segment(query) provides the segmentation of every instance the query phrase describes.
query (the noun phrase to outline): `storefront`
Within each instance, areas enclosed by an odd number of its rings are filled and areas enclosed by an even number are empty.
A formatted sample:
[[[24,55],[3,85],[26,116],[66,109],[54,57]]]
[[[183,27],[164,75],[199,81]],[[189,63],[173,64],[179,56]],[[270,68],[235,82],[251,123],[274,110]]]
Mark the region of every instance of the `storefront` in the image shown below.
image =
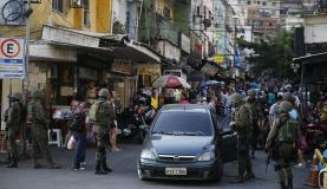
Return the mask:
[[[138,80],[138,85],[139,89],[140,87],[151,88],[154,81],[161,76],[161,65],[159,64],[139,64],[138,66],[137,64]]]

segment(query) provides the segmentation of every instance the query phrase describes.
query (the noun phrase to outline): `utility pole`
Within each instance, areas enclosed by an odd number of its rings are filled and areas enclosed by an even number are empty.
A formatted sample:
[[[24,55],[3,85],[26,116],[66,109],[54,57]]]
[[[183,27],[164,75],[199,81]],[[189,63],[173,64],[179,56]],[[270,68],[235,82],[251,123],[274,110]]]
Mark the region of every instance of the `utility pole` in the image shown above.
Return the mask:
[[[29,86],[29,78],[28,74],[29,64],[29,52],[30,32],[30,17],[33,11],[32,12],[31,4],[31,0],[27,0],[26,11],[24,15],[26,24],[25,33],[25,67],[24,65],[25,73],[25,78],[23,79],[22,86],[22,90],[24,95],[25,93],[25,103],[27,103],[27,93]],[[22,144],[23,142],[21,158],[28,158],[29,156],[27,152],[26,145],[26,132],[25,127],[26,129],[26,123],[25,123],[23,128],[22,135]]]
[[[237,83],[236,68],[235,69],[236,61],[236,56],[237,48],[236,44],[237,45],[236,41],[237,37],[237,19],[239,18],[235,17],[233,18],[234,20],[234,45],[233,43],[234,47],[233,45],[234,52],[233,57],[233,64],[234,68],[233,66],[234,69],[233,69],[235,73],[234,74],[235,89],[237,92]]]

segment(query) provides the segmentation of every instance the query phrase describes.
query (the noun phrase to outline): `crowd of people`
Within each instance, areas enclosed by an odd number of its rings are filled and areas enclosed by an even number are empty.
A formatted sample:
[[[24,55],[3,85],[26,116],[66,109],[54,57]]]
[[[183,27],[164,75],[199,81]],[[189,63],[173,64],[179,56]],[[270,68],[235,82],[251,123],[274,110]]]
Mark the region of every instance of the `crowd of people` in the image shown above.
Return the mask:
[[[244,182],[255,177],[252,170],[251,159],[255,157],[255,152],[261,149],[267,151],[277,163],[275,169],[279,174],[282,189],[292,189],[292,176],[290,165],[296,154],[301,167],[304,163],[304,136],[302,129],[311,116],[312,120],[318,119],[320,123],[325,124],[326,120],[326,94],[322,93],[311,105],[305,96],[303,90],[296,90],[290,85],[272,88],[261,85],[254,86],[250,85],[235,88],[222,84],[217,84],[188,89],[148,89],[142,88],[134,95],[130,109],[138,112],[140,107],[147,107],[148,111],[144,111],[147,123],[150,124],[158,109],[165,104],[208,104],[217,115],[222,130],[231,128],[238,133],[238,146],[239,176],[236,182]],[[108,89],[102,88],[98,94],[98,99],[91,105],[83,99],[76,98],[71,102],[72,120],[69,126],[69,139],[75,139],[75,151],[73,169],[77,171],[85,168],[85,157],[88,139],[88,131],[92,130],[96,141],[96,159],[95,174],[106,174],[112,171],[107,164],[106,152],[110,143],[112,151],[119,151],[116,140],[118,129],[118,106]],[[31,126],[32,145],[33,151],[32,155],[34,168],[41,168],[38,159],[38,154],[42,153],[51,168],[60,168],[52,159],[48,146],[48,130],[49,120],[42,102],[42,92],[34,89],[31,101],[27,103],[26,108],[22,100],[22,94],[16,93],[10,97],[11,104],[6,114],[7,133],[9,154],[9,163],[8,167],[13,168],[18,167],[18,152],[15,140],[26,120]]]

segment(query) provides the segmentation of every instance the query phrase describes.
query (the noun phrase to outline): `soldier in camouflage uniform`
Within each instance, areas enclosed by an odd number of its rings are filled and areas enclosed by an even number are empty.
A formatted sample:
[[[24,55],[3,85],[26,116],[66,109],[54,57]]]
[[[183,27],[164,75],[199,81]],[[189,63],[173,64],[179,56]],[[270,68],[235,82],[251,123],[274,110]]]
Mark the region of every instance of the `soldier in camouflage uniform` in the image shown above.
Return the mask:
[[[251,146],[251,152],[252,158],[255,158],[255,153],[257,146],[257,141],[259,133],[258,122],[257,118],[258,118],[257,114],[256,105],[256,92],[253,90],[249,90],[248,93],[248,97],[246,105],[249,109],[251,113],[251,136],[250,140]]]
[[[31,123],[32,142],[33,148],[33,156],[32,154],[34,168],[37,169],[42,167],[40,163],[39,165],[38,158],[38,152],[41,152],[44,158],[45,157],[46,158],[48,165],[49,163],[49,168],[60,168],[59,166],[55,164],[51,156],[48,146],[48,128],[49,122],[48,117],[44,108],[41,102],[43,96],[41,91],[39,90],[34,90],[32,93],[32,100],[29,102],[27,111],[28,119]]]
[[[290,118],[288,113],[293,107],[291,103],[287,101],[282,101],[279,106],[279,115],[274,121],[273,125],[269,133],[266,144],[266,151],[269,151],[272,157],[277,163],[274,170],[278,171],[281,189],[293,189],[293,178],[292,171],[290,166],[290,162],[292,162],[297,156],[296,146],[296,142],[299,136],[300,132],[299,125],[298,121]]]
[[[244,182],[245,180],[255,178],[254,174],[253,174],[251,162],[249,155],[251,129],[252,123],[251,117],[251,113],[249,109],[243,101],[241,96],[239,94],[235,93],[230,97],[231,105],[236,108],[235,109],[235,113],[232,117],[233,121],[232,120],[231,125],[238,135],[238,168],[239,176],[237,182]]]
[[[95,174],[102,175],[112,171],[107,165],[106,151],[106,147],[108,147],[109,139],[110,125],[113,124],[113,120],[115,119],[115,113],[112,106],[108,103],[107,99],[109,95],[109,91],[104,88],[99,91],[98,97],[99,95],[99,99],[94,103],[98,104],[95,123],[96,137],[97,142],[96,161],[96,167]]]
[[[17,168],[18,166],[18,154],[16,142],[16,138],[20,131],[21,131],[23,124],[23,114],[22,95],[19,93],[14,93],[10,98],[10,102],[11,104],[9,108],[7,114],[8,112],[6,123],[7,128],[8,146],[8,153],[10,162],[9,163],[8,168]]]

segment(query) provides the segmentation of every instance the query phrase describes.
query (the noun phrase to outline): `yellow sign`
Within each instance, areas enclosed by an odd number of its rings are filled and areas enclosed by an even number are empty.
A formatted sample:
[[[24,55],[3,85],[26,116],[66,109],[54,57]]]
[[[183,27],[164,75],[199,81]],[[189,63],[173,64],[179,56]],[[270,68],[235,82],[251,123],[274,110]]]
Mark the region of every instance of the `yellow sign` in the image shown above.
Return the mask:
[[[217,64],[219,64],[223,63],[224,59],[224,56],[220,54],[215,54],[214,56],[209,59],[210,60]]]

